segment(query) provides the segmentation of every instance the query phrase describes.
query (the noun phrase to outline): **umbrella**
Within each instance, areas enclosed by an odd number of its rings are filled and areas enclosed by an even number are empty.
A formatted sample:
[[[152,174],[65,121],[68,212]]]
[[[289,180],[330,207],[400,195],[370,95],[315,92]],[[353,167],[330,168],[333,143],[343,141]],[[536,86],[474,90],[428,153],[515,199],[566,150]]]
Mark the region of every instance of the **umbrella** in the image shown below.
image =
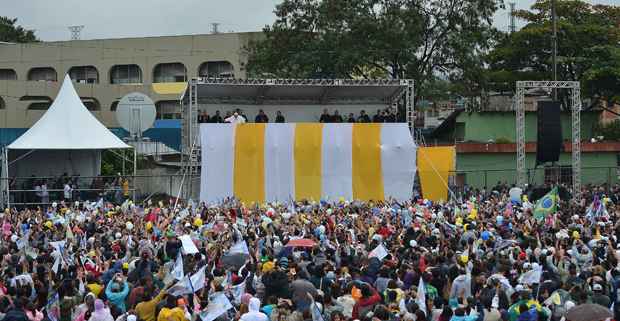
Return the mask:
[[[572,308],[567,312],[566,319],[572,321],[599,321],[604,320],[608,318],[613,318],[613,314],[611,312],[608,308],[601,305],[595,304],[582,304]]]
[[[225,267],[231,267],[235,269],[239,269],[240,267],[244,265],[249,257],[249,255],[242,253],[234,253],[232,254],[224,254],[221,258],[221,264]]]
[[[316,242],[310,239],[292,239],[294,240],[290,240],[286,245],[286,247],[308,247],[310,248],[315,246],[316,244]]]

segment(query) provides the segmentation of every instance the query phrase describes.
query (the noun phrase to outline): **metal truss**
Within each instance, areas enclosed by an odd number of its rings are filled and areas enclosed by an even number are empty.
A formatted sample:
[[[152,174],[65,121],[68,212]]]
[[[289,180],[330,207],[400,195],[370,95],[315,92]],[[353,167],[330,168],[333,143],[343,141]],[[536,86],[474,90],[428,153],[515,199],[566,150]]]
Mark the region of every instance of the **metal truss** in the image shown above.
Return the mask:
[[[524,187],[527,182],[525,142],[525,91],[529,88],[542,88],[555,89],[560,88],[569,89],[571,93],[570,97],[572,144],[572,182],[573,198],[578,200],[581,190],[581,140],[580,131],[581,117],[580,113],[582,107],[580,93],[580,83],[576,81],[518,81],[516,84],[516,94],[514,100],[516,115],[517,155],[517,185]]]
[[[181,99],[182,123],[182,139],[181,148],[182,172],[191,177],[196,177],[200,172],[201,162],[200,158],[201,152],[199,134],[198,112],[200,104],[206,101],[198,96],[198,87],[206,85],[262,86],[304,86],[325,87],[321,96],[310,104],[325,103],[332,88],[339,87],[400,87],[391,97],[384,98],[383,102],[388,106],[397,107],[399,102],[403,102],[405,109],[405,117],[413,137],[415,88],[413,80],[405,79],[362,79],[358,80],[350,79],[242,79],[220,78],[208,78],[194,78],[189,81],[188,87]],[[336,104],[349,105],[353,104],[360,105],[361,110],[368,103],[368,99],[352,99],[344,100],[340,99]],[[183,185],[185,198],[190,198],[192,189],[192,179],[187,179]],[[262,102],[262,97],[258,97],[252,102],[259,106]],[[223,100],[218,103],[225,103]]]
[[[279,86],[402,86],[404,81],[408,81],[410,80],[388,79],[244,79],[222,78],[195,78],[191,80],[197,82],[197,84],[228,85],[234,85],[241,86],[245,85],[252,86],[260,85]]]

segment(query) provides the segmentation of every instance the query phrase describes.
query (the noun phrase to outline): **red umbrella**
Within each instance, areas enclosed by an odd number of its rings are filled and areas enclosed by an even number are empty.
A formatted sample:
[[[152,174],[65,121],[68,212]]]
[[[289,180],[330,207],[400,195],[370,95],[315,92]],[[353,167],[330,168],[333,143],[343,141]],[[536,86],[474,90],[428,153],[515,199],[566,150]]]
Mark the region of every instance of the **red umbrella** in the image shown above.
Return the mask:
[[[306,247],[310,248],[315,246],[316,244],[316,242],[314,240],[310,239],[292,239],[294,240],[290,240],[286,245],[286,247]]]

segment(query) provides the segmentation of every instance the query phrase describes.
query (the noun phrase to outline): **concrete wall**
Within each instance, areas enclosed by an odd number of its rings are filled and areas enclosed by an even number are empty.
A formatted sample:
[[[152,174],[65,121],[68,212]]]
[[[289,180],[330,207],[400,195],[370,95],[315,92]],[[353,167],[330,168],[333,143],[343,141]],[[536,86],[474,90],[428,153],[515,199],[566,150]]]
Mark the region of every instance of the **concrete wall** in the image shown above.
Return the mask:
[[[485,180],[488,187],[494,186],[498,182],[506,182],[510,184],[516,183],[516,153],[459,153],[457,156],[456,167],[458,172],[463,172],[465,176],[465,183],[480,188],[485,187]],[[618,175],[616,171],[617,163],[616,153],[610,152],[601,152],[597,153],[582,153],[582,184],[595,183],[618,183]],[[526,168],[531,169],[529,172],[530,182],[534,184],[542,184],[544,181],[544,168],[540,167],[534,171],[536,157],[534,153],[528,153],[526,156]],[[571,165],[571,153],[561,153],[558,165]]]
[[[478,112],[472,113],[462,112],[456,119],[456,128],[464,127],[464,139],[460,140],[457,134],[457,140],[463,141],[484,142],[501,138],[510,140],[510,142],[516,142],[516,135],[515,114],[512,112]],[[591,138],[594,127],[599,121],[599,112],[582,112],[581,117],[581,135],[582,139],[587,139]],[[531,142],[537,140],[537,114],[529,111],[526,115],[526,141]],[[561,113],[562,136],[564,140],[570,140],[571,134],[571,117],[570,113]]]

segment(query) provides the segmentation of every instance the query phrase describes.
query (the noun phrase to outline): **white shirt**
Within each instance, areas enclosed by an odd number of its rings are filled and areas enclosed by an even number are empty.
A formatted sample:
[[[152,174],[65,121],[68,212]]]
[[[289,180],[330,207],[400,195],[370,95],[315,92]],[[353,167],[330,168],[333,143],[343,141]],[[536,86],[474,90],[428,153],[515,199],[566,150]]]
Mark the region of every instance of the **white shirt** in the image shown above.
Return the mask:
[[[225,119],[225,122],[233,124],[238,124],[245,123],[246,121],[244,117],[240,115],[234,116],[236,115],[233,115]]]
[[[72,195],[72,188],[69,184],[65,184],[64,189],[64,198],[67,199],[71,199]]]

